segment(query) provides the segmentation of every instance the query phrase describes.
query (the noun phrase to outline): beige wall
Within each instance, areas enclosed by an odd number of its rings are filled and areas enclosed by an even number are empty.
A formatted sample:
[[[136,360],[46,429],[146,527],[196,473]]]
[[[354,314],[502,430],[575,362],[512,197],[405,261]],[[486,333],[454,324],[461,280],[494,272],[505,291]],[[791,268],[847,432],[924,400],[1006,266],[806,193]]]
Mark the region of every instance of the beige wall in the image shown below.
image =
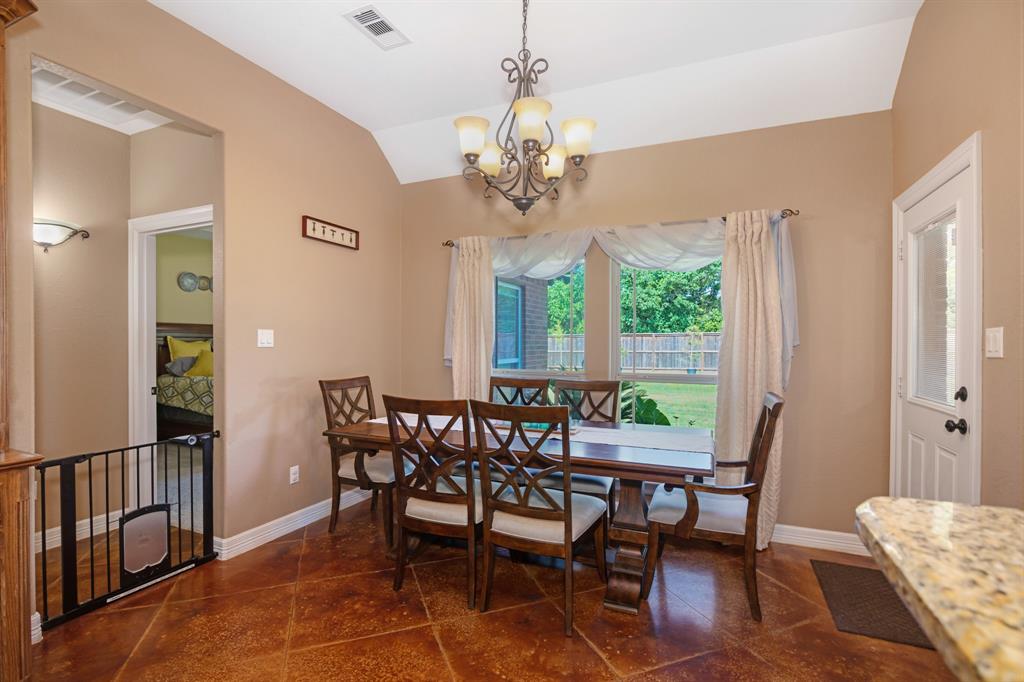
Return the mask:
[[[222,171],[219,161],[218,142],[214,137],[197,132],[179,123],[172,123],[131,136],[131,218],[139,217],[214,203],[219,191]]]
[[[177,279],[180,272],[191,272],[199,277],[212,275],[213,259],[212,240],[178,233],[160,234],[156,238],[156,318],[158,322],[213,324],[213,293],[209,290],[184,291],[178,285]]]
[[[888,111],[596,155],[588,161],[592,177],[579,187],[568,187],[561,202],[544,202],[522,218],[504,199],[481,199],[479,185],[457,177],[403,186],[402,310],[406,334],[415,333],[416,342],[403,345],[403,391],[414,396],[451,395],[450,371],[441,366],[443,322],[449,251],[439,245],[442,240],[473,234],[498,235],[723,215],[738,209],[793,207],[802,213],[791,221],[798,277],[802,345],[794,361],[786,410],[781,523],[845,531],[852,530],[853,510],[864,498],[886,493],[888,487],[890,328],[891,121]],[[587,260],[587,368],[591,377],[608,374],[609,311],[608,259],[593,249]]]
[[[186,121],[198,121],[218,132],[218,166],[224,170],[215,195],[214,316],[217,329],[217,425],[224,435],[218,451],[216,535],[230,536],[330,497],[330,482],[316,379],[366,373],[372,375],[377,393],[398,392],[401,348],[397,308],[382,303],[400,296],[400,215],[398,183],[371,134],[143,0],[124,2],[39,2],[40,12],[16,25],[8,34],[9,173],[9,307],[11,315],[12,446],[34,449],[31,369],[33,358],[31,252],[31,144],[30,55],[37,54],[146,100]],[[299,219],[305,213],[360,229],[363,249],[356,253],[301,238]],[[256,327],[276,329],[276,349],[256,349]],[[301,465],[301,483],[287,485],[289,465]]]
[[[984,327],[1004,327],[1004,358],[983,360],[982,503],[1024,507],[1024,280],[1024,229],[1022,161],[1022,69],[1024,65],[1024,17],[1021,0],[927,1],[916,18],[893,103],[893,195],[899,195],[975,131],[982,131],[982,168],[984,303]]]
[[[31,249],[34,263],[35,363],[35,406],[36,452],[50,457],[111,448],[123,444],[127,436],[127,332],[127,225],[129,206],[129,137],[123,134],[41,106],[32,105],[33,190],[35,215],[74,223],[90,231],[86,241],[76,238],[45,253],[38,246]]]

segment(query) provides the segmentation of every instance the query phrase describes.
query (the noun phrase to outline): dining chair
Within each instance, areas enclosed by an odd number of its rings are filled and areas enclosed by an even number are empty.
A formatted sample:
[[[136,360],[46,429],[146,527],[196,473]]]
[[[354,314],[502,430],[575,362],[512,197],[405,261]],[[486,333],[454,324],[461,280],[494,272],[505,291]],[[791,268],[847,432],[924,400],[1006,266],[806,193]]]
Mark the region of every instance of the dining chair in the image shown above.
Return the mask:
[[[593,537],[597,569],[602,581],[606,580],[605,552],[607,545],[607,517],[605,504],[596,497],[572,493],[571,486],[569,446],[569,412],[565,406],[508,406],[471,400],[476,439],[476,451],[483,494],[483,576],[481,612],[488,610],[493,580],[495,547],[559,558],[564,562],[564,612],[565,634],[571,637],[573,620],[573,551],[588,537]],[[562,490],[547,489],[541,484],[545,477],[556,471],[562,473]],[[560,439],[560,445],[545,447],[553,439]]]
[[[393,454],[393,472],[397,473],[397,545],[394,590],[402,589],[407,558],[407,540],[409,533],[424,534],[465,539],[467,543],[467,591],[469,609],[476,605],[476,539],[483,515],[479,482],[465,477],[473,455],[469,440],[470,428],[467,402],[463,400],[422,400],[383,396]]]
[[[545,379],[528,379],[492,376],[489,383],[490,395],[490,401],[497,404],[516,405],[548,405],[548,391],[549,381]]]
[[[349,485],[372,491],[371,510],[375,510],[379,495],[383,497],[383,511],[386,540],[389,546],[393,543],[393,509],[394,471],[391,457],[376,450],[355,449],[349,446],[344,438],[328,437],[331,453],[332,481],[332,502],[329,532],[335,533],[342,485]],[[370,420],[377,418],[370,378],[363,376],[345,379],[319,381],[328,429]]]
[[[642,589],[645,598],[650,591],[655,564],[663,548],[661,534],[670,533],[685,539],[695,538],[716,541],[728,545],[742,544],[744,548],[743,568],[749,607],[754,620],[762,621],[756,581],[756,558],[757,524],[761,492],[777,422],[784,406],[784,399],[770,392],[765,395],[762,409],[753,434],[747,458],[742,460],[716,462],[716,468],[744,468],[743,484],[737,485],[718,485],[707,483],[685,482],[671,490],[663,484],[655,491],[649,506],[648,550]]]
[[[571,419],[588,421],[618,423],[620,408],[620,383],[616,381],[556,380],[553,385],[557,402],[570,408]],[[613,478],[584,474],[573,474],[573,487],[576,492],[592,495],[601,499],[606,503],[609,514],[613,514],[615,507],[615,490]],[[559,488],[561,483],[560,474],[555,473],[544,484],[549,487]]]

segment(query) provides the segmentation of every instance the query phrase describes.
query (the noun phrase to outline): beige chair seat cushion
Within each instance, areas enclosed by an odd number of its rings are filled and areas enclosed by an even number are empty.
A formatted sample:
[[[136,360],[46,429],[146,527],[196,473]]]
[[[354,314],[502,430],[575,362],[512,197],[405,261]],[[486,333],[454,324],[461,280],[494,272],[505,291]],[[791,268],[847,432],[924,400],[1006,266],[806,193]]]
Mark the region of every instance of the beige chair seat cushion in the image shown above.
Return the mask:
[[[702,492],[696,492],[699,508],[699,512],[695,528],[702,530],[744,535],[748,500],[743,495],[726,495]],[[677,524],[685,514],[687,506],[687,499],[683,488],[675,488],[670,492],[666,490],[664,485],[660,485],[655,492],[649,505],[648,520],[669,525]]]
[[[539,519],[503,511],[494,511],[491,531],[524,539],[557,544],[564,543],[564,525],[562,521]],[[606,508],[604,501],[592,496],[574,493],[571,497],[572,517],[572,537],[573,541],[579,538],[594,522],[605,514]],[[535,491],[530,499],[530,506],[550,510],[550,505]],[[564,504],[564,494],[557,490],[547,490],[551,497],[560,505]]]
[[[583,474],[570,474],[571,482],[571,489],[573,493],[587,493],[608,496],[614,482],[614,478]],[[543,488],[561,490],[563,487],[563,475],[559,472],[545,477],[541,483]]]
[[[391,452],[380,452],[374,456],[364,455],[364,465],[368,479],[376,483],[389,483],[395,481],[393,458]],[[355,470],[356,452],[341,456],[339,469],[337,473],[340,478],[357,479]]]
[[[464,502],[447,502],[409,497],[405,512],[407,516],[427,521],[451,525],[466,526],[468,513]],[[483,502],[480,492],[480,483],[478,479],[474,479],[474,503],[475,523],[480,523],[483,518]],[[438,480],[438,492],[454,492],[451,486],[443,480]],[[453,480],[465,491],[465,477],[453,476]]]

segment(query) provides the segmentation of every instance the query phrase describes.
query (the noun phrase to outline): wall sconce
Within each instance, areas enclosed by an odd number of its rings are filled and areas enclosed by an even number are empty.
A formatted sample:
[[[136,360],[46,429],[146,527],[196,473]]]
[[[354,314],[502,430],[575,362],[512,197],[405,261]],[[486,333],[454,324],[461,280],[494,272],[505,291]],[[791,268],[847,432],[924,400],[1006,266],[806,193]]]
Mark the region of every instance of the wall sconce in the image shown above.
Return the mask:
[[[47,253],[50,247],[62,244],[76,235],[80,235],[83,240],[89,238],[89,232],[73,224],[55,220],[43,219],[35,219],[33,225],[33,242],[38,246],[43,247],[43,252]]]

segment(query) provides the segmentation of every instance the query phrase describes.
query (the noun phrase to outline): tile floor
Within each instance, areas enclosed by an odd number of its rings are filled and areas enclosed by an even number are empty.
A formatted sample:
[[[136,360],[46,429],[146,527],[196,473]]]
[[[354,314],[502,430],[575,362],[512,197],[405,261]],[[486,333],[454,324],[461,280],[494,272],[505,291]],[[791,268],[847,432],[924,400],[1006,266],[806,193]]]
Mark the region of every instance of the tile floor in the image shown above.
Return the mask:
[[[393,563],[386,558],[379,517],[365,503],[343,512],[338,533],[328,536],[326,519],[226,562],[216,561],[49,631],[34,650],[35,680],[369,680],[612,679],[665,680],[952,680],[935,652],[836,631],[810,565],[811,557],[871,566],[866,558],[779,545],[759,554],[759,583],[764,622],[753,622],[747,609],[738,553],[712,545],[694,544],[667,547],[649,599],[638,617],[621,614],[602,608],[603,587],[593,568],[576,564],[576,634],[568,639],[562,633],[560,568],[539,563],[518,563],[499,557],[490,611],[484,614],[466,609],[463,550],[432,545],[414,560],[401,593],[392,591]]]

